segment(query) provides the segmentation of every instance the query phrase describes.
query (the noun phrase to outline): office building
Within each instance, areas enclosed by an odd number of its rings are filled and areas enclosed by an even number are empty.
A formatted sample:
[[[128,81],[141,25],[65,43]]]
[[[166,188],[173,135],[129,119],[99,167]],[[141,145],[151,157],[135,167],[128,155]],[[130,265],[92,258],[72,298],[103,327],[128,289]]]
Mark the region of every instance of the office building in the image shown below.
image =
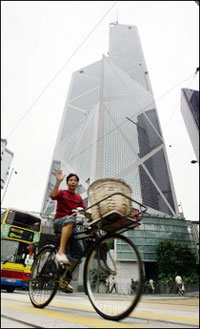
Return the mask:
[[[185,88],[181,90],[181,111],[185,124],[188,134],[190,138],[195,155],[196,159],[199,163],[199,93],[198,91]]]
[[[156,248],[159,242],[167,238],[175,241],[186,242],[193,252],[196,253],[196,246],[189,222],[180,216],[178,208],[165,146],[149,76],[136,26],[113,23],[110,27],[109,50],[107,55],[103,55],[101,60],[79,69],[73,74],[57,138],[41,211],[51,216],[55,211],[55,201],[50,200],[50,194],[55,183],[55,171],[61,168],[64,174],[72,172],[78,174],[80,181],[78,192],[87,201],[87,189],[92,182],[100,178],[121,178],[132,188],[132,198],[148,206],[148,212],[137,229],[125,233],[137,246],[144,262],[145,275],[150,278],[155,270],[157,261]],[[129,268],[130,261],[135,261],[127,258],[128,252],[121,246],[115,245],[115,258],[120,262],[124,272],[124,281],[126,285],[130,283]],[[83,283],[83,262],[79,269],[76,289],[82,289]],[[46,232],[52,231],[47,220],[45,228]],[[59,188],[67,188],[64,180]]]
[[[7,180],[9,176],[11,164],[14,156],[13,152],[12,152],[6,147],[7,145],[7,140],[5,139],[1,139],[1,188],[2,190],[5,186]]]
[[[65,174],[76,172],[80,178],[79,192],[86,200],[88,187],[95,179],[109,177],[123,179],[133,190],[132,198],[148,206],[149,213],[167,214],[174,217],[179,214],[175,193],[163,138],[148,72],[137,29],[135,26],[114,23],[110,25],[109,53],[100,60],[80,69],[73,73],[55,147],[46,189],[42,206],[42,212],[49,214],[55,212],[55,201],[50,200],[50,194],[55,183],[55,170],[61,168]],[[60,188],[67,188],[64,181]]]

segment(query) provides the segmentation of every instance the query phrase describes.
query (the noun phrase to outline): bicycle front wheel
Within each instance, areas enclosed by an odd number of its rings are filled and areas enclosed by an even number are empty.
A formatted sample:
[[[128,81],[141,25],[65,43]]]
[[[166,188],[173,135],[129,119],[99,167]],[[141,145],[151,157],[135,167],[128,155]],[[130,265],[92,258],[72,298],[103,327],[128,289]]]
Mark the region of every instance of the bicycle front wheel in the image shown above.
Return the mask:
[[[51,301],[55,295],[58,288],[58,264],[55,259],[55,252],[54,247],[49,246],[43,248],[39,253],[33,263],[31,270],[31,279],[29,283],[29,296],[31,301],[34,306],[38,308],[42,308],[48,305]]]
[[[119,320],[129,315],[137,304],[141,295],[143,287],[143,273],[141,257],[135,246],[127,237],[117,234],[113,234],[100,240],[94,248],[90,252],[86,260],[84,271],[84,283],[86,292],[95,310],[104,318],[111,320]],[[131,288],[131,282],[135,284],[134,292]]]

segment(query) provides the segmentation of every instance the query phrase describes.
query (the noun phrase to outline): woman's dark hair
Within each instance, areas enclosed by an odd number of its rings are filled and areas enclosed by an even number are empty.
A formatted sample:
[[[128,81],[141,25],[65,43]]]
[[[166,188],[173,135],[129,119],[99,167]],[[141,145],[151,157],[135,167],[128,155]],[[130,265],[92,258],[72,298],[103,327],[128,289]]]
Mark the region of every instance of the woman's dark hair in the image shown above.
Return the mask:
[[[77,178],[77,182],[79,182],[79,177],[75,174],[71,173],[67,176],[66,181],[67,183],[69,179],[74,176]]]

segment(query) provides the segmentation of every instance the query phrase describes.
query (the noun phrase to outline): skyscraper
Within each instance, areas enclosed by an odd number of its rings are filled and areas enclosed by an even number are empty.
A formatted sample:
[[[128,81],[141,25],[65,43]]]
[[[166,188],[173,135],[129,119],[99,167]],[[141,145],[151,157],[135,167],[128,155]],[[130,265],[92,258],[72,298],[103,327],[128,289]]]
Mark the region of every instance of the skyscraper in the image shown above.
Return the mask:
[[[193,149],[195,153],[197,161],[199,162],[199,93],[198,91],[185,88],[181,90],[181,110],[184,121],[193,147]]]
[[[64,173],[75,172],[81,177],[79,191],[85,199],[87,196],[86,192],[90,183],[99,178],[111,177],[122,179],[131,186],[133,192],[132,198],[148,206],[150,212],[164,213],[170,215],[178,215],[177,203],[165,147],[149,77],[149,76],[136,26],[123,25],[116,23],[110,24],[109,52],[107,56],[103,55],[102,59],[73,73],[71,83],[66,101],[55,147],[46,190],[42,207],[42,212],[51,213],[55,208],[55,203],[49,197],[55,181],[55,170],[61,168]],[[61,188],[66,188],[66,183],[62,182]]]
[[[14,156],[13,152],[12,152],[6,147],[7,145],[7,140],[5,139],[1,139],[1,189],[3,189],[4,188],[10,173],[10,169],[12,161]]]

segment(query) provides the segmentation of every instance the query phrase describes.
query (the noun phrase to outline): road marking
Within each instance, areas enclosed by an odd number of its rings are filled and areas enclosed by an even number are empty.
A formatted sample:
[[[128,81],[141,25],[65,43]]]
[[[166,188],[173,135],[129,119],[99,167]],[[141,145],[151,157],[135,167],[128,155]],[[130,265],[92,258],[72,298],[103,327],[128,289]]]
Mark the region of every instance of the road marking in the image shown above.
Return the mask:
[[[133,311],[129,316],[136,317],[143,319],[162,320],[169,321],[173,321],[181,323],[187,323],[192,324],[199,325],[199,319],[197,318],[191,317],[187,317],[172,315],[167,315],[155,313],[157,309],[152,309],[153,313],[150,313],[150,311],[142,312],[137,311]],[[90,303],[89,300],[84,300],[85,304],[83,305],[79,305],[78,301],[74,304],[65,302],[65,301],[60,302],[56,301],[52,301],[49,306],[53,306],[65,308],[69,308],[79,310],[96,312],[93,307]],[[29,297],[25,298],[21,297],[19,298],[12,296],[12,299],[29,302]],[[140,304],[144,301],[140,301],[139,307],[143,306]],[[150,304],[152,304],[151,302],[155,302],[154,301],[150,301]],[[146,300],[144,304],[148,303]],[[160,301],[158,301],[157,304],[159,303],[160,305]],[[198,303],[197,299],[195,303]],[[181,305],[184,306],[186,305]]]
[[[74,315],[69,313],[65,313],[51,310],[43,309],[37,309],[30,306],[25,306],[13,304],[12,302],[2,302],[1,305],[8,308],[18,310],[23,312],[27,312],[38,315],[43,316],[50,317],[56,319],[65,321],[78,324],[86,325],[92,328],[147,328],[143,326],[141,327],[140,327],[123,323],[122,322],[118,322],[107,320],[102,320],[95,318],[91,318],[83,316]]]
[[[158,300],[160,299],[152,300],[147,300],[141,299],[139,303],[141,302],[146,304],[147,303],[151,303],[168,304],[172,305],[174,304],[182,306],[199,306],[199,300],[195,298],[196,299],[188,299],[182,300],[184,299],[179,300],[175,299],[176,300],[171,299],[167,300]]]
[[[18,318],[17,320],[14,318],[9,316],[3,315],[1,313],[1,317],[2,319],[6,319],[6,325],[10,324],[11,325],[13,326],[9,327],[4,327],[7,328],[16,328],[17,323],[19,327],[19,323],[23,325],[25,325],[27,326],[22,328],[43,328],[43,327],[35,325],[34,323],[34,327],[30,322],[19,320]],[[15,326],[12,324],[16,322]]]
[[[179,316],[162,315],[155,313],[156,311],[156,309],[152,309],[154,313],[152,314],[147,311],[148,312],[142,312],[134,311],[129,315],[133,317],[150,318],[154,320],[165,320],[170,321],[168,320],[184,323],[199,324],[198,318],[196,319],[187,317]],[[91,306],[81,306],[76,304],[76,305],[68,303],[64,303],[52,302],[51,305],[54,306],[67,308],[76,309],[86,310],[95,312],[94,308]]]
[[[186,317],[180,316],[162,315],[155,313],[154,314],[143,312],[135,312],[133,311],[130,315],[130,316],[135,317],[135,316],[145,318],[147,319],[158,320],[173,321],[178,322],[183,324],[186,323],[192,324],[199,325],[199,320],[197,319]]]

